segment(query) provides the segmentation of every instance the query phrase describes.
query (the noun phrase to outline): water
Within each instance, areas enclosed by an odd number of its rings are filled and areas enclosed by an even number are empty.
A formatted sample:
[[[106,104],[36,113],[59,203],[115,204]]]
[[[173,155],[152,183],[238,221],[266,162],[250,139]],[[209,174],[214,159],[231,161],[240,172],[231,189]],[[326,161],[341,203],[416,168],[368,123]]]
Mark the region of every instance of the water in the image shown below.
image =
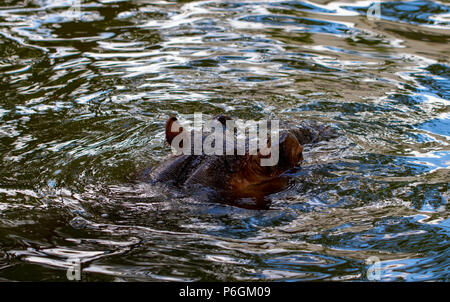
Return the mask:
[[[79,9],[64,0],[3,0],[0,9],[0,280],[65,280],[70,258],[79,258],[82,264],[82,280],[93,281],[133,280],[234,281],[366,280],[372,259],[379,259],[381,281],[450,280],[449,250],[450,103],[450,6],[444,2],[416,1],[382,2],[380,20],[365,17],[371,2],[283,1],[82,1]],[[131,184],[126,178],[137,170],[157,164],[170,153],[164,143],[164,122],[170,114],[189,120],[195,111],[209,116],[221,113],[244,119],[275,118],[292,121],[316,120],[334,125],[340,132],[340,138],[305,149],[303,168],[295,175],[296,181],[290,188],[273,196],[273,205],[270,211],[254,211],[198,201],[143,184]]]

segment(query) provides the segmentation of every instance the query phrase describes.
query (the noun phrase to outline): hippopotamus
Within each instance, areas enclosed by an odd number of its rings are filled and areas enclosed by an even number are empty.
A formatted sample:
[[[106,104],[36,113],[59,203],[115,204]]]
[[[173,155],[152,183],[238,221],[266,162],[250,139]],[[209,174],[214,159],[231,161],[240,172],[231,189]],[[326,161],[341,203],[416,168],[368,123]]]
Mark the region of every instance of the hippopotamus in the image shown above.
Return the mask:
[[[267,143],[270,151],[276,145],[278,149],[278,161],[272,165],[262,165],[261,160],[269,156],[258,149],[253,151],[246,149],[244,155],[237,152],[218,154],[207,154],[203,152],[199,154],[177,154],[170,156],[163,162],[146,173],[145,179],[155,184],[162,184],[175,190],[182,191],[212,202],[217,202],[250,209],[269,209],[271,202],[268,196],[287,188],[292,178],[286,173],[293,169],[298,169],[303,159],[303,145],[316,143],[322,140],[326,140],[336,137],[336,132],[332,127],[315,123],[303,123],[296,125],[289,123],[283,123],[283,128],[279,131],[278,142],[271,145],[270,137]],[[189,131],[183,128],[176,117],[171,117],[166,121],[165,134],[166,143],[173,147],[174,140],[179,136],[194,137],[196,129]],[[228,129],[232,118],[224,115],[218,115],[211,119],[220,122],[223,132],[232,131],[232,137],[236,140],[236,129]],[[206,130],[201,132],[201,139],[203,142],[211,131]],[[181,142],[176,147],[183,147]],[[246,148],[250,145],[247,140]]]

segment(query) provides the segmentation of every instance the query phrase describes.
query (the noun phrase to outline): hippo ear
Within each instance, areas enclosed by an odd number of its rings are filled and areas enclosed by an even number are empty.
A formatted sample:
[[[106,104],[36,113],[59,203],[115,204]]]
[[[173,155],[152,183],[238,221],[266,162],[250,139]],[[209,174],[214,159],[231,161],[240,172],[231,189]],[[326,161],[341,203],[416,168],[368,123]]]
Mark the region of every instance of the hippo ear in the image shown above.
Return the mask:
[[[213,118],[216,119],[224,126],[226,126],[226,122],[229,121],[233,121],[233,119],[231,117],[223,115],[218,115]]]
[[[290,133],[287,133],[280,138],[280,160],[285,162],[289,165],[292,166],[303,160],[302,151],[303,153],[303,148],[294,135]]]
[[[167,120],[166,125],[166,131],[165,129],[166,140],[169,145],[171,144],[173,139],[178,135],[183,132],[183,129],[177,121],[177,118],[175,117],[171,117]]]
[[[286,163],[289,165],[293,165],[302,160],[302,153],[303,149],[301,145],[298,141],[295,136],[289,133],[284,133],[280,135],[278,144],[273,146],[279,148],[279,157],[280,163]],[[272,144],[271,137],[268,137],[267,147],[263,148],[257,153],[260,158],[272,158]]]
[[[224,115],[220,114],[213,117],[212,120],[216,120],[220,122],[222,125],[224,130],[227,130],[228,128],[229,127],[233,129],[233,130],[235,134],[237,129],[235,129],[234,121],[231,117]]]

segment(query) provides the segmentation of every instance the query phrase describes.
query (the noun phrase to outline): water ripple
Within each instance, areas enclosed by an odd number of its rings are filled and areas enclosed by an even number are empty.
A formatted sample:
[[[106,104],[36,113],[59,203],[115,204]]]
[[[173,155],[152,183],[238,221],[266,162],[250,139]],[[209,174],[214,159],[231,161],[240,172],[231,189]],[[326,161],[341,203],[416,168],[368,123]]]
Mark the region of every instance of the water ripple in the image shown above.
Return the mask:
[[[70,259],[78,258],[83,265],[83,281],[144,281],[367,280],[368,258],[379,257],[382,281],[448,280],[450,140],[449,123],[449,6],[439,1],[382,1],[379,20],[367,19],[366,14],[373,1],[158,1],[82,1],[79,9],[73,7],[73,1],[12,0],[0,6],[0,234],[0,280],[65,280]],[[285,191],[272,195],[273,205],[269,211],[253,211],[200,201],[147,184],[129,183],[129,175],[159,163],[170,151],[164,144],[164,121],[173,113],[186,120],[199,111],[209,116],[222,113],[244,119],[277,118],[293,122],[316,121],[332,124],[340,133],[339,139],[305,147],[303,167],[292,175],[296,181]]]

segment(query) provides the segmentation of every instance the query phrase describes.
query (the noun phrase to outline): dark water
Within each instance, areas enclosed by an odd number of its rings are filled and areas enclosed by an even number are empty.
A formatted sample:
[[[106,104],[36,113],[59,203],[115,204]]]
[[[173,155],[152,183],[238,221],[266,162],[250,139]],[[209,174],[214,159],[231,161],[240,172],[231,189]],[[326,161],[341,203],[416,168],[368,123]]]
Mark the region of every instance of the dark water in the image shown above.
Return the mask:
[[[380,20],[365,17],[371,1],[126,1],[104,0],[82,1],[80,10],[70,9],[72,1],[56,0],[0,1],[0,280],[66,280],[69,256],[82,259],[82,280],[193,280],[249,280],[367,280],[368,257],[380,258],[381,280],[450,280],[450,219],[449,210],[450,152],[450,5],[443,2],[419,1],[382,2]],[[342,134],[338,139],[307,148],[302,170],[295,175],[296,184],[273,197],[272,211],[255,211],[199,202],[185,196],[176,197],[146,184],[130,184],[126,179],[129,174],[160,162],[170,151],[164,144],[163,124],[170,114],[189,120],[195,111],[210,115],[222,113],[242,119],[274,118],[293,121],[315,120],[335,125]]]

